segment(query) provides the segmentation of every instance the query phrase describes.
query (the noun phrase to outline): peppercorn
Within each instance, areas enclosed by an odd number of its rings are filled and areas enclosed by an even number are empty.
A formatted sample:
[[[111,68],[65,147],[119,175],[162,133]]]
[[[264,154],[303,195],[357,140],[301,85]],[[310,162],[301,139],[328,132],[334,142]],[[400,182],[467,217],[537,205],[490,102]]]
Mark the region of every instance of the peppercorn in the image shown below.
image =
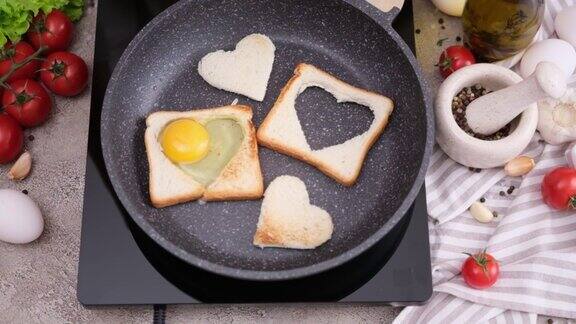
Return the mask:
[[[490,92],[480,84],[476,84],[472,86],[463,88],[452,100],[452,110],[455,120],[462,130],[463,130],[468,134],[474,137],[484,140],[498,140],[507,136],[510,132],[511,124],[505,126],[494,134],[489,135],[475,134],[469,126],[466,119],[466,107],[474,100]],[[470,168],[470,171],[479,172],[482,170]]]

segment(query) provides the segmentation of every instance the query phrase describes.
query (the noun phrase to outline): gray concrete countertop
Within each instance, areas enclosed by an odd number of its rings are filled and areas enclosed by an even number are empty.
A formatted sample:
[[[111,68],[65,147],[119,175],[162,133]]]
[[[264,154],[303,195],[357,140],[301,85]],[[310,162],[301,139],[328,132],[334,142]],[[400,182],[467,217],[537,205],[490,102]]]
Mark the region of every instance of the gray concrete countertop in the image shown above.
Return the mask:
[[[28,245],[12,245],[0,242],[0,323],[39,323],[120,322],[125,323],[151,321],[152,313],[151,307],[123,307],[100,309],[88,309],[79,304],[76,297],[77,271],[84,184],[90,102],[90,88],[77,97],[70,99],[54,96],[54,110],[47,123],[37,128],[26,131],[25,147],[33,156],[33,168],[29,178],[15,184],[6,178],[7,167],[0,168],[0,188],[25,189],[41,208],[46,223],[44,232],[40,239]],[[92,67],[96,16],[96,7],[88,7],[84,16],[76,26],[75,37],[70,50],[85,59],[88,65]],[[33,135],[34,139],[30,140],[28,135]]]
[[[462,45],[463,41],[457,41],[457,37],[462,37],[462,28],[460,18],[452,17],[446,15],[437,10],[430,0],[413,0],[414,12],[414,27],[416,31],[416,49],[418,60],[423,71],[429,83],[430,88],[433,95],[440,85],[443,80],[436,65],[443,49],[451,45]],[[442,40],[440,45],[436,42]]]

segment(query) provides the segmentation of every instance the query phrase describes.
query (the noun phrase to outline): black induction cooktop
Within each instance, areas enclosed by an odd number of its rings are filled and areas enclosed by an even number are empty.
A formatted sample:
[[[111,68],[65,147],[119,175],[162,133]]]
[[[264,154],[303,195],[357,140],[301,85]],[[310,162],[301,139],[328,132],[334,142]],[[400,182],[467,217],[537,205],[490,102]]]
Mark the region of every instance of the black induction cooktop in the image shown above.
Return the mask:
[[[147,22],[175,1],[165,0],[99,0],[98,11],[92,94],[92,101],[80,252],[78,283],[78,299],[86,305],[142,304],[286,302],[371,302],[405,304],[417,304],[427,300],[432,292],[426,206],[424,188],[420,193],[409,213],[383,240],[358,257],[343,265],[320,274],[295,280],[271,282],[255,282],[222,277],[191,266],[170,254],[150,239],[129,217],[115,195],[106,173],[100,146],[100,113],[107,82],[117,61],[130,41]],[[414,45],[411,1],[407,1],[394,26],[412,49]]]

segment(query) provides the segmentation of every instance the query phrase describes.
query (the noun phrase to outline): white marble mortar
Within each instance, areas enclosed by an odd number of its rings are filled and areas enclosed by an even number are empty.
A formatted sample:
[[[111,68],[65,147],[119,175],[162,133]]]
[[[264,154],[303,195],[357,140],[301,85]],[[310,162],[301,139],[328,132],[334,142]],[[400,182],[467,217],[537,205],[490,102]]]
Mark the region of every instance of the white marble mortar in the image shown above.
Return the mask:
[[[529,143],[535,132],[538,120],[537,104],[532,104],[517,118],[513,122],[511,133],[503,139],[492,141],[480,140],[469,135],[459,127],[454,118],[452,111],[452,99],[462,88],[480,84],[492,92],[522,81],[520,76],[508,69],[496,65],[483,63],[469,66],[456,71],[445,80],[439,89],[435,105],[435,109],[437,133],[437,140],[441,148],[454,160],[466,166],[483,169],[502,166],[510,160],[520,155]]]

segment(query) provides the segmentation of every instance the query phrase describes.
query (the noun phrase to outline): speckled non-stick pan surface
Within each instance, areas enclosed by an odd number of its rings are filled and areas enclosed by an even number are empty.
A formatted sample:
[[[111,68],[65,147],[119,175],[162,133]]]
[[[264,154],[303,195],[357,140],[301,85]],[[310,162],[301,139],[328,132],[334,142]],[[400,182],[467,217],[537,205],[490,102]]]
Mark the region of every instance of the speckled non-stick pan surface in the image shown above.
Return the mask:
[[[431,109],[414,59],[408,48],[390,26],[394,14],[381,12],[362,0],[330,0],[320,1],[298,0],[205,0],[201,1],[181,1],[158,16],[137,35],[122,56],[109,83],[102,112],[101,133],[104,158],[111,181],[122,203],[139,226],[164,248],[193,265],[227,276],[255,280],[274,280],[295,278],[317,273],[350,260],[381,239],[403,217],[421,187],[433,140],[433,121]],[[307,164],[267,149],[260,147],[260,159],[266,186],[277,176],[287,174],[297,176],[306,183],[312,204],[322,207],[332,215],[335,230],[331,240],[315,250],[261,249],[251,244],[258,219],[261,201],[201,203],[194,202],[157,210],[149,204],[148,185],[148,168],[143,138],[147,114],[159,110],[185,110],[226,105],[238,97],[239,103],[253,106],[255,127],[260,124],[299,61],[311,63],[354,85],[381,93],[393,99],[396,105],[389,125],[369,153],[357,184],[352,187],[344,187]],[[251,33],[265,33],[276,45],[276,56],[265,100],[261,103],[210,86],[197,74],[197,62],[207,53],[220,49],[231,50],[240,39]],[[332,95],[313,87],[301,94],[297,101],[297,110],[310,146],[318,148],[339,143],[366,130],[373,117],[368,108],[353,104],[337,104]]]

